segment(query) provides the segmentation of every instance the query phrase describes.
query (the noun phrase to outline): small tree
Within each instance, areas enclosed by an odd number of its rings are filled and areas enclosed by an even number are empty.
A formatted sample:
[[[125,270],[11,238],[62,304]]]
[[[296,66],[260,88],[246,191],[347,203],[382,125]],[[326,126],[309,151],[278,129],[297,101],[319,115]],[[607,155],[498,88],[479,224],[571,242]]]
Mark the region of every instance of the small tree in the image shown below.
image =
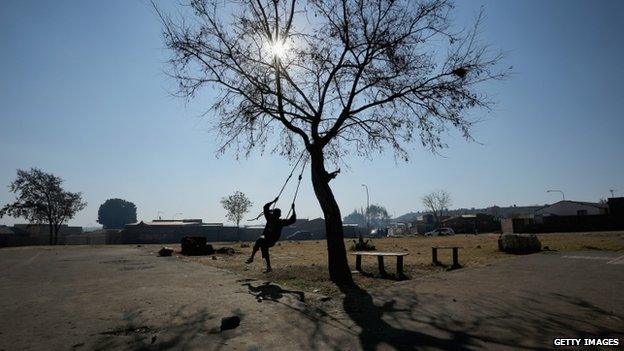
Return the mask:
[[[102,224],[104,229],[124,229],[125,224],[137,222],[137,210],[136,205],[131,202],[121,199],[115,198],[106,200],[99,208],[98,213],[98,223]]]
[[[362,210],[354,209],[352,213],[349,214],[343,218],[343,222],[349,224],[355,224],[362,225],[362,226],[366,225],[366,217],[364,214],[364,210]]]
[[[398,158],[407,160],[406,145],[416,140],[433,150],[446,146],[440,137],[454,127],[469,141],[473,122],[466,113],[473,108],[488,108],[491,102],[480,90],[481,83],[505,76],[498,69],[499,54],[492,55],[476,36],[478,20],[473,30],[455,31],[451,27],[453,2],[445,0],[188,0],[187,18],[169,18],[156,9],[164,25],[164,42],[171,52],[171,74],[179,84],[179,95],[189,99],[206,90],[214,93],[210,108],[214,113],[216,130],[222,142],[219,153],[232,146],[239,154],[248,155],[254,149],[269,150],[294,160],[300,152],[305,152],[310,163],[312,185],[325,219],[328,265],[331,280],[341,286],[354,285],[348,264],[343,235],[342,215],[329,182],[339,174],[329,169],[341,163],[347,155],[369,156],[387,147],[392,148]]]
[[[371,204],[367,210],[367,214],[371,224],[377,227],[387,225],[388,221],[390,217],[385,207],[377,204]]]
[[[247,213],[252,205],[252,203],[245,194],[239,191],[235,191],[234,194],[228,196],[221,199],[221,203],[224,209],[227,211],[226,216],[232,222],[236,223],[237,228],[239,228],[240,221],[242,220],[245,213]]]
[[[47,223],[49,227],[50,245],[56,245],[58,240],[58,233],[62,224],[73,217],[78,212],[86,207],[87,203],[82,201],[82,194],[65,191],[61,186],[63,181],[60,177],[42,171],[36,168],[32,168],[28,171],[17,169],[17,177],[9,186],[10,191],[18,195],[14,203],[5,205],[0,211],[0,217],[6,215],[25,218],[32,223]]]
[[[449,193],[444,190],[438,190],[423,196],[422,201],[426,209],[430,211],[433,215],[437,226],[440,226],[441,222],[440,218],[444,211],[448,210],[448,207],[451,206],[451,198]]]

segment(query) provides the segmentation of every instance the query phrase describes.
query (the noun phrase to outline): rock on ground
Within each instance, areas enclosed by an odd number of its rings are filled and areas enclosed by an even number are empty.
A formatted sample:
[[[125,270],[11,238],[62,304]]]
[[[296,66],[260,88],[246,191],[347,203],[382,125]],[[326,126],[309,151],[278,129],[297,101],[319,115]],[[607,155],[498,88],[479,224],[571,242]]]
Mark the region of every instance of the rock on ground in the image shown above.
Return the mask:
[[[181,250],[183,255],[192,256],[214,254],[214,248],[208,244],[205,237],[191,236],[186,236],[181,239]]]
[[[158,255],[162,257],[172,256],[172,255],[174,251],[172,248],[168,247],[163,247],[158,251]]]
[[[504,252],[516,254],[528,254],[537,252],[541,251],[541,243],[535,234],[502,234],[498,240],[498,244],[499,250]]]

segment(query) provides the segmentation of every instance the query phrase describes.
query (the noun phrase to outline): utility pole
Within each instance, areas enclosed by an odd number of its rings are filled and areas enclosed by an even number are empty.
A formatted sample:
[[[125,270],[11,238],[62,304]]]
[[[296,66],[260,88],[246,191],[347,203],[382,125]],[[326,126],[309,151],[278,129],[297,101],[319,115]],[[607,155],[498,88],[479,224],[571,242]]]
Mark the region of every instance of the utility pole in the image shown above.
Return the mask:
[[[369,190],[366,184],[362,184],[363,188],[364,186],[366,190],[367,200],[366,214],[367,230],[367,235],[370,235],[370,213],[369,209],[370,205]]]

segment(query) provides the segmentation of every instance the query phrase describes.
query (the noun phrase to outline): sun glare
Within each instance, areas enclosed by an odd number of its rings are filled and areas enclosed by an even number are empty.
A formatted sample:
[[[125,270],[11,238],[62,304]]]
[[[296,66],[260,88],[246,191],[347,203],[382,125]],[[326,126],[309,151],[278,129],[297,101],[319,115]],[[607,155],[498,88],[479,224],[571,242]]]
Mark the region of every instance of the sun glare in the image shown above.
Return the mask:
[[[288,46],[285,42],[281,41],[276,41],[278,42],[273,42],[269,43],[269,47],[268,47],[270,55],[279,59],[284,59],[286,55],[288,50]]]

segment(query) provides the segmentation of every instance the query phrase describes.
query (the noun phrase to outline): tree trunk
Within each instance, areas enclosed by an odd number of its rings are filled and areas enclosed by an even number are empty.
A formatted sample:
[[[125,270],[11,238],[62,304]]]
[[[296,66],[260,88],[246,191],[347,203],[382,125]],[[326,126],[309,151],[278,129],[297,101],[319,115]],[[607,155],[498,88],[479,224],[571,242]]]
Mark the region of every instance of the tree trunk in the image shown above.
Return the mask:
[[[330,179],[325,168],[323,151],[316,149],[310,149],[311,163],[311,177],[315,194],[324,214],[328,257],[328,265],[330,278],[336,285],[344,287],[355,285],[353,281],[347,259],[343,233],[343,225],[340,210],[329,184]]]
[[[50,221],[49,226],[49,237],[50,245],[53,245],[54,243],[54,232],[52,223]]]
[[[439,229],[441,226],[441,222],[440,218],[441,214],[440,212],[436,210],[432,210],[432,214],[434,215],[434,219],[435,223],[434,224],[435,228],[433,229]]]
[[[58,234],[59,228],[56,224],[54,227],[54,245],[57,245],[58,243]]]

